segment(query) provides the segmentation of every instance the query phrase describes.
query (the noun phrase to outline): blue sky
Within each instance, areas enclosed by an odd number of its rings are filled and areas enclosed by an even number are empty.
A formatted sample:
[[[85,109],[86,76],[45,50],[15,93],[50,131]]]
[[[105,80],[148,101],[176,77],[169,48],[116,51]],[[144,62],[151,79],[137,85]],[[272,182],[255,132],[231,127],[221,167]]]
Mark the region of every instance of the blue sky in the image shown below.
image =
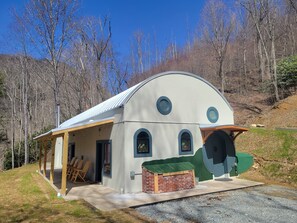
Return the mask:
[[[192,35],[195,30],[198,23],[200,12],[204,4],[205,0],[82,0],[81,14],[87,16],[95,16],[95,17],[107,15],[111,18],[113,36],[112,37],[113,43],[119,54],[123,56],[128,54],[133,35],[134,32],[140,30],[152,37],[156,33],[157,42],[163,47],[170,41],[176,41],[179,46],[183,45],[186,41],[189,35]],[[18,11],[23,8],[27,0],[0,0],[0,36],[5,38],[9,30],[9,27],[12,21],[10,13],[11,9],[15,7]],[[0,53],[10,53],[2,43],[0,46]]]

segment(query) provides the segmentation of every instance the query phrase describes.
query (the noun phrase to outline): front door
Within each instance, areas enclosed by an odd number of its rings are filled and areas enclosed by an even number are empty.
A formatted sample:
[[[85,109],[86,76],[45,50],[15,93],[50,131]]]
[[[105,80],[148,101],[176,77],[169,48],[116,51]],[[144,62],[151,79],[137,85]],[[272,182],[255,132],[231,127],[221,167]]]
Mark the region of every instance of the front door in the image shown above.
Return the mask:
[[[95,181],[98,182],[102,182],[103,165],[103,143],[104,145],[103,141],[97,141],[96,144],[96,160],[95,177]]]
[[[71,161],[74,156],[75,158],[75,143],[69,143],[68,148],[68,155],[69,163]]]
[[[112,169],[111,162],[111,140],[100,140],[96,142],[96,162],[95,177],[95,181],[97,182],[101,182],[102,184],[102,176],[111,177],[111,167]]]
[[[219,177],[230,172],[235,162],[235,149],[233,141],[227,133],[223,131],[214,131],[207,139],[204,146],[205,151],[205,155],[203,158],[205,165],[210,172],[216,177]]]

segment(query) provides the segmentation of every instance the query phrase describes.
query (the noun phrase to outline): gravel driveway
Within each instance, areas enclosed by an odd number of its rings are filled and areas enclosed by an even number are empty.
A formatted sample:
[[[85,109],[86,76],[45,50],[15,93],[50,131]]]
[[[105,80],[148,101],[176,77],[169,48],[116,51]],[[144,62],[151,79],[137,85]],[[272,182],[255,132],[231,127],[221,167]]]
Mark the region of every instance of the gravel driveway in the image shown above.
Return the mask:
[[[287,188],[278,186],[259,186],[256,187],[240,190],[218,193],[196,197],[162,203],[140,207],[135,209],[140,213],[158,222],[231,222],[282,222],[287,223],[292,222],[297,223],[297,190]]]

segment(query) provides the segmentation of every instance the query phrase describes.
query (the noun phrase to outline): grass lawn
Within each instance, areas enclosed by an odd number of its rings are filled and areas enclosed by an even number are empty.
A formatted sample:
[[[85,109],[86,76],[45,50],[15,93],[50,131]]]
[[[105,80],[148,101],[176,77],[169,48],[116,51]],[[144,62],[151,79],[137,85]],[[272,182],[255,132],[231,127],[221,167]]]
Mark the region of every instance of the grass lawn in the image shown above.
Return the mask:
[[[264,129],[252,129],[247,132],[236,139],[236,147],[238,151],[246,152],[252,154],[254,157],[255,163],[254,167],[242,176],[252,180],[257,180],[268,183],[277,183],[297,187],[297,131]]]
[[[117,211],[103,212],[96,209],[90,206],[84,201],[65,201],[64,199],[56,197],[56,192],[52,188],[36,171],[38,168],[36,164],[28,165],[27,166],[0,173],[0,222],[151,222],[143,216],[137,214],[133,209],[126,209]]]

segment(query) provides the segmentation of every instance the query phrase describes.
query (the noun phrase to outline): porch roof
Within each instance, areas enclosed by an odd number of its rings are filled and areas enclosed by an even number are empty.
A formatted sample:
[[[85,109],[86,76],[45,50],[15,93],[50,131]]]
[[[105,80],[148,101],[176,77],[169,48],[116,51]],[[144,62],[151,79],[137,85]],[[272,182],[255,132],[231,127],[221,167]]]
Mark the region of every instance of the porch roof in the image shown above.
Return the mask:
[[[241,132],[248,131],[248,128],[241,126],[235,125],[229,124],[231,125],[222,125],[206,124],[200,124],[200,129],[204,131],[210,131],[225,130],[229,130],[233,132]]]
[[[42,139],[49,138],[52,136],[57,136],[65,133],[66,132],[72,132],[80,130],[97,126],[99,126],[112,123],[114,122],[114,118],[112,116],[111,118],[98,120],[90,120],[87,122],[82,122],[78,124],[67,127],[62,128],[60,127],[53,129],[49,131],[34,138],[34,140],[38,140]]]
[[[214,131],[223,130],[228,130],[234,133],[234,132],[238,132],[237,133],[233,138],[233,141],[241,134],[244,132],[248,131],[248,128],[240,126],[229,124],[231,125],[222,125],[206,124],[204,125],[200,124],[200,129],[202,134],[203,142],[205,143],[207,139]]]

